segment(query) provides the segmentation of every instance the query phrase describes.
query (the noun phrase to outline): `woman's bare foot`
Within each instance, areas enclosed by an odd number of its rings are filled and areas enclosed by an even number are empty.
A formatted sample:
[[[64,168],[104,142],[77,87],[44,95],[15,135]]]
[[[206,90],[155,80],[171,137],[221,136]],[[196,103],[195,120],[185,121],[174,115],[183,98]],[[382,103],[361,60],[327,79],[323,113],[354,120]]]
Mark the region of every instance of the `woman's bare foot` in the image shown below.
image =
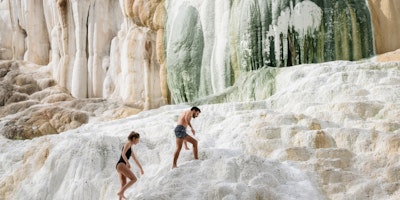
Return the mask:
[[[128,199],[124,196],[123,192],[118,192],[117,195],[119,196],[119,200],[125,200]]]

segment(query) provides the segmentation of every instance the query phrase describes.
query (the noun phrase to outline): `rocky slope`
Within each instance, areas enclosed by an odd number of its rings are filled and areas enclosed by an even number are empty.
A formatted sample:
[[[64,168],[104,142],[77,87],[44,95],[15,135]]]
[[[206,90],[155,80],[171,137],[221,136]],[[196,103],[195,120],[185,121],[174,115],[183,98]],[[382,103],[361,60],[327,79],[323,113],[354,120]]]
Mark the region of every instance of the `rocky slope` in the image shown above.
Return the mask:
[[[11,139],[28,139],[49,134],[55,134],[76,128],[91,121],[105,121],[122,118],[139,112],[140,110],[130,106],[104,99],[79,99],[72,97],[69,91],[65,88],[58,86],[55,80],[51,78],[51,74],[48,67],[40,66],[24,62],[6,61],[0,61],[0,91],[1,95],[0,104],[0,134]]]
[[[236,0],[231,3],[227,0],[220,1],[208,0],[194,1],[132,0],[109,1],[101,0],[61,0],[13,1],[0,1],[0,60],[22,60],[41,65],[48,65],[53,78],[60,86],[69,90],[72,96],[79,98],[100,98],[114,99],[145,109],[155,108],[173,102],[190,101],[219,93],[234,84],[241,73],[266,66],[281,66],[312,62],[321,62],[330,60],[345,59],[355,60],[370,56],[375,52],[379,54],[400,48],[399,40],[399,4],[396,0],[336,1],[315,0],[311,1],[261,1],[257,0],[245,1]],[[300,18],[308,19],[301,22],[295,20]],[[178,75],[166,72],[179,71]]]

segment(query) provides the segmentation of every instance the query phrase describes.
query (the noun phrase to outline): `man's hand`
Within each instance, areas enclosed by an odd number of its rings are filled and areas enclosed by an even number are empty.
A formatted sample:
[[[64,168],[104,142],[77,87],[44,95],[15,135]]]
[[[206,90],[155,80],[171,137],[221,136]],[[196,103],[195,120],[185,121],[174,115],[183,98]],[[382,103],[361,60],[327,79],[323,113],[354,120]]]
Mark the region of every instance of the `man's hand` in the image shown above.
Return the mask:
[[[194,135],[195,135],[195,131],[192,127],[191,130],[193,134]]]

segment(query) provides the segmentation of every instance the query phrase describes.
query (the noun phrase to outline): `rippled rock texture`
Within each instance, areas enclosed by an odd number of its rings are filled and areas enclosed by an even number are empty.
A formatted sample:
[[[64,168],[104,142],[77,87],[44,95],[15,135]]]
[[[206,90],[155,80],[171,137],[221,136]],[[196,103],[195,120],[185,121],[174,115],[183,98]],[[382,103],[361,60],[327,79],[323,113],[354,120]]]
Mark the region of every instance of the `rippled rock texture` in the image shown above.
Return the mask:
[[[79,99],[72,97],[70,93],[66,88],[56,85],[56,81],[51,78],[51,74],[49,68],[33,64],[11,61],[0,61],[0,134],[11,139],[29,139],[45,135],[61,133],[78,127],[91,121],[106,121],[125,117],[139,112],[139,109],[124,105],[120,103],[98,98],[84,99]]]
[[[185,0],[124,0],[116,1],[94,0],[57,0],[11,1],[0,1],[0,28],[0,60],[21,60],[51,67],[53,77],[59,85],[68,89],[74,97],[81,98],[99,97],[118,100],[143,109],[150,109],[171,103],[188,102],[211,95],[218,95],[236,82],[242,73],[256,69],[270,66],[275,67],[335,60],[356,60],[380,53],[394,50],[400,47],[399,40],[399,4],[394,0],[370,1],[337,1],[315,0],[311,1],[277,0],[233,0],[214,1],[210,0],[193,1]]]

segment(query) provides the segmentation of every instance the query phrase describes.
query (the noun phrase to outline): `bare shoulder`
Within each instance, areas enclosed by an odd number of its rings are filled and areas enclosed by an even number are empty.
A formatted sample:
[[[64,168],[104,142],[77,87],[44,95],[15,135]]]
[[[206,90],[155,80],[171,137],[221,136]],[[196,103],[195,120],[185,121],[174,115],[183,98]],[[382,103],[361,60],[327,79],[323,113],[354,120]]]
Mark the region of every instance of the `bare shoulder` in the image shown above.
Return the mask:
[[[187,119],[189,112],[187,111],[183,111],[178,120],[178,124],[181,125],[185,126],[186,128],[188,121],[187,123]]]
[[[124,145],[124,149],[129,149],[130,147],[130,143],[126,142]]]
[[[180,118],[185,118],[188,114],[189,112],[188,111],[184,111],[181,115]]]

